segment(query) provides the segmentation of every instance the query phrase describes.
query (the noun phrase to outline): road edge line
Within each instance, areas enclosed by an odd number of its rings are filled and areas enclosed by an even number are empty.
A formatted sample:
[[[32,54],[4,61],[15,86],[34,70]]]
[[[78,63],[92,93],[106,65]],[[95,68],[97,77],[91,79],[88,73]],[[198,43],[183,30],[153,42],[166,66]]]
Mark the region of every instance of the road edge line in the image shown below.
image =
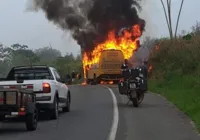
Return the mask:
[[[168,99],[166,99],[168,98],[163,95],[158,93],[157,93],[149,91],[148,92],[148,93],[153,94],[160,97],[170,104],[171,105],[172,105],[174,110],[177,112],[181,112],[184,116],[185,118],[186,116],[186,120],[187,118],[190,122],[190,123],[192,126],[195,132],[195,134],[196,132],[199,137],[200,135],[200,134],[196,125],[192,119],[186,114],[182,111],[179,109],[181,108],[179,108]]]
[[[106,87],[109,91],[112,97],[113,103],[113,116],[112,125],[110,130],[109,135],[107,139],[108,140],[115,140],[117,132],[119,119],[119,112],[118,108],[117,99],[112,89],[108,87]]]

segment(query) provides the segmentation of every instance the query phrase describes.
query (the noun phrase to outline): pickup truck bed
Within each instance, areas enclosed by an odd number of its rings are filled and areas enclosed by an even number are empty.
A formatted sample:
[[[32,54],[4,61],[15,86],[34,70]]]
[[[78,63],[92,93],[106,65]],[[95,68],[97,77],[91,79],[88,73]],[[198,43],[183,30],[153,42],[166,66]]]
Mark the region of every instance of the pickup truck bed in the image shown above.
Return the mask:
[[[69,112],[71,100],[70,91],[67,86],[62,81],[59,74],[56,69],[52,67],[42,66],[22,66],[20,67],[13,67],[10,71],[8,75],[5,79],[0,79],[0,86],[8,86],[11,88],[15,88],[15,86],[23,86],[24,88],[28,88],[27,85],[33,85],[33,91],[36,95],[36,102],[38,109],[42,110],[47,111],[49,112],[52,119],[57,119],[58,117],[58,109],[59,107],[63,108],[64,111]]]

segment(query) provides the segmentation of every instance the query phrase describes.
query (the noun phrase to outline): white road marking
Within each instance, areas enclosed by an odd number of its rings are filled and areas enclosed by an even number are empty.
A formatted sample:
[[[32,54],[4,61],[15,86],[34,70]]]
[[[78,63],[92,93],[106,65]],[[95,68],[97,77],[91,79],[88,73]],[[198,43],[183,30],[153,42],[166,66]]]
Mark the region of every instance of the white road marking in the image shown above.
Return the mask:
[[[113,100],[113,119],[112,124],[109,135],[108,140],[115,140],[118,127],[119,117],[119,113],[118,109],[117,100],[115,95],[111,88],[107,87],[110,92],[111,95]]]

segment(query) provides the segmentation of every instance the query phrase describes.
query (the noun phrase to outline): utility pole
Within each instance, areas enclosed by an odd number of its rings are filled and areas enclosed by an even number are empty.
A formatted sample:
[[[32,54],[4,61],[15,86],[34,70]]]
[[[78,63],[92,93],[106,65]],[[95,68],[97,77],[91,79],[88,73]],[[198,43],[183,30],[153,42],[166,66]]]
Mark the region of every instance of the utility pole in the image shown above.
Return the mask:
[[[181,3],[177,19],[176,24],[175,32],[173,36],[173,32],[172,26],[171,11],[171,0],[166,0],[167,5],[165,9],[165,7],[164,0],[160,0],[163,8],[166,20],[166,21],[168,28],[171,41],[172,41],[174,37],[176,40],[177,36],[177,32],[179,24],[179,21],[183,6],[184,0],[181,0]]]

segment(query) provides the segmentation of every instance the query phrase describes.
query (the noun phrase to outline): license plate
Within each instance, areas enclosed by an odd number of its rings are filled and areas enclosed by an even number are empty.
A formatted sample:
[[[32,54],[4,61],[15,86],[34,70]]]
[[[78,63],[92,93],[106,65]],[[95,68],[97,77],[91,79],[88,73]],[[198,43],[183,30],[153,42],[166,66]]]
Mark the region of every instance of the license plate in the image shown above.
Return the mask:
[[[139,74],[139,77],[143,78],[144,77],[143,74]]]
[[[136,87],[135,83],[130,83],[130,88],[133,88],[131,89],[135,88],[136,88]]]
[[[16,118],[16,116],[8,115],[6,115],[5,118]]]

